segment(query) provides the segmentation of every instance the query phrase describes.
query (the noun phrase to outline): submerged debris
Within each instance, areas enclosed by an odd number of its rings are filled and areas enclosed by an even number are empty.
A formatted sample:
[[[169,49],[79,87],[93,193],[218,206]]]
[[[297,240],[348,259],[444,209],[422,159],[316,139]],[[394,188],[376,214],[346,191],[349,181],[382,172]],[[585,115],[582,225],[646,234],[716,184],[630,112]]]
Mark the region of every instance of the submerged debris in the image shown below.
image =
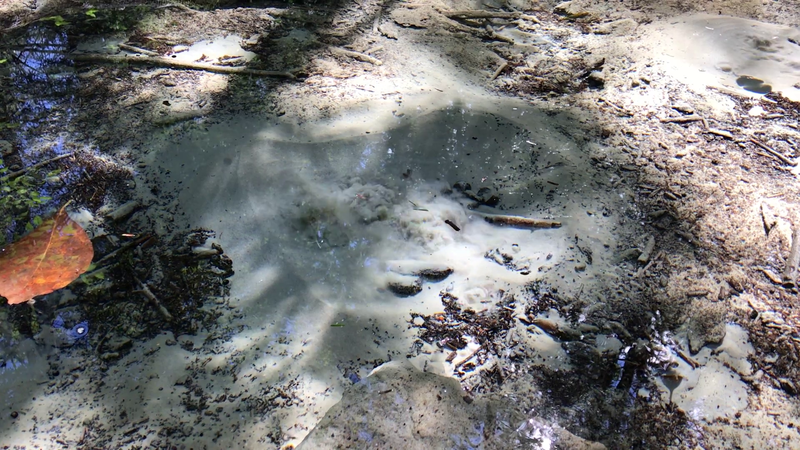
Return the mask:
[[[446,292],[440,292],[440,298],[445,308],[445,312],[427,315],[411,312],[410,326],[420,329],[420,340],[435,345],[443,350],[452,351],[464,349],[470,340],[477,342],[478,346],[467,358],[456,363],[456,370],[470,371],[487,359],[487,355],[499,355],[503,349],[501,343],[507,331],[514,326],[514,313],[516,301],[513,295],[504,294],[492,309],[478,312],[468,308],[464,309],[460,306],[458,298]],[[477,357],[476,364],[470,361]]]

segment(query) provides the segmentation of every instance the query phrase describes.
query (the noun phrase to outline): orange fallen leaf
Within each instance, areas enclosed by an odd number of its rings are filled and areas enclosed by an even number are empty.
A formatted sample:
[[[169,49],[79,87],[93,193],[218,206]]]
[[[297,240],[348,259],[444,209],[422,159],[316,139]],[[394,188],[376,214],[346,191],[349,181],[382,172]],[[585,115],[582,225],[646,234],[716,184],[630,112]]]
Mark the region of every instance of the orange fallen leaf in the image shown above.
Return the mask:
[[[65,210],[66,204],[54,217],[43,222],[38,227],[18,241],[0,249],[0,295],[6,297],[9,304],[16,304],[28,301],[34,297],[52,292],[67,285],[87,270],[93,258],[93,248],[90,240],[85,231],[75,222],[71,220]]]

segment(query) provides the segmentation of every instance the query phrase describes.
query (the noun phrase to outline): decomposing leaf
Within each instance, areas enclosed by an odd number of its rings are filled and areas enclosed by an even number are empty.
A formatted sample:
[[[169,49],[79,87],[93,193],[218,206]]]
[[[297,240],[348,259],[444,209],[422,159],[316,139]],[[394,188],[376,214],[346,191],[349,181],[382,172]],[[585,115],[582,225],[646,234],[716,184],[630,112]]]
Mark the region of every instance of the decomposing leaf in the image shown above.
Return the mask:
[[[18,241],[0,249],[0,295],[6,297],[10,305],[26,302],[36,296],[52,292],[67,285],[87,270],[93,258],[93,248],[90,240],[85,231],[78,224],[71,220],[66,212],[66,204],[53,218],[43,221],[38,227]]]

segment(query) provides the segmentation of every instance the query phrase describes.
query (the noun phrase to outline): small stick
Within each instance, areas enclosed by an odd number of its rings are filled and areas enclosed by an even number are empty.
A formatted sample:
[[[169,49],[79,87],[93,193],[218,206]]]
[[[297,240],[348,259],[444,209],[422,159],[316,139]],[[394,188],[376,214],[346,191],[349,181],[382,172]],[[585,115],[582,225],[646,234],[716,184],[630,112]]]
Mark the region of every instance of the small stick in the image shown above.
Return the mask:
[[[456,231],[460,231],[460,228],[453,222],[448,219],[444,221],[444,222]]]
[[[60,160],[74,155],[74,153],[67,153],[49,159],[38,163],[23,169],[11,173],[3,177],[0,177],[0,182],[4,182],[8,180],[11,180],[23,175],[29,171],[37,169],[41,167]]]
[[[76,54],[70,55],[73,61],[78,62],[110,63],[137,64],[164,67],[176,69],[199,70],[215,73],[282,77],[292,79],[296,78],[293,74],[286,72],[261,70],[242,67],[222,66],[204,63],[195,63],[179,61],[163,57],[138,56],[109,55],[90,53]]]
[[[176,8],[189,13],[192,14],[200,13],[201,12],[193,9],[192,9],[185,5],[178,3],[170,3],[172,4],[168,4],[155,7],[157,9]]]
[[[728,132],[729,131],[713,128],[708,128],[706,131],[711,134],[713,134],[724,137],[728,139],[733,139],[733,137],[732,133]]]
[[[791,288],[796,286],[796,281],[798,273],[798,264],[800,264],[800,226],[795,226],[792,235],[792,242],[789,254],[786,261],[786,265],[782,275],[782,282],[784,287]]]
[[[692,367],[692,369],[695,369],[701,366],[701,364],[692,358],[688,355],[682,350],[681,349],[677,349],[677,353],[679,357]]]
[[[687,123],[699,121],[704,121],[704,118],[698,115],[693,115],[678,117],[661,119],[660,122],[663,123]]]
[[[749,141],[754,144],[766,151],[771,155],[778,159],[785,164],[792,166],[796,166],[798,162],[795,162],[787,158],[783,155],[765,144],[759,141],[754,138],[750,138]]]
[[[140,287],[140,291],[157,309],[164,319],[172,322],[173,318],[167,310],[159,301],[146,284],[142,283],[137,277],[134,277]]]
[[[120,49],[135,53],[138,53],[153,57],[160,56],[159,53],[127,44],[121,42],[118,46]]]
[[[119,248],[113,251],[102,258],[95,263],[96,270],[91,273],[101,269],[103,264],[108,261],[114,258],[118,254],[125,251],[146,241],[152,237],[149,235],[145,235],[137,239],[129,242],[125,244]]]
[[[650,236],[647,242],[643,251],[638,258],[638,261],[643,264],[648,263],[652,255],[652,253],[655,247],[655,238],[652,236]]]
[[[457,370],[462,366],[469,361],[474,357],[483,349],[480,345],[476,350],[469,355],[463,360],[455,365],[454,370]]]
[[[360,61],[369,63],[378,66],[383,65],[382,61],[378,60],[378,59],[363,53],[352,51],[337,47],[330,47],[331,52],[337,55],[349,57]]]
[[[645,266],[638,270],[634,276],[634,278],[639,278],[646,273],[657,260],[661,257],[663,251],[659,251],[654,258],[651,259]]]
[[[782,283],[782,279],[776,274],[775,274],[771,271],[770,270],[763,267],[759,267],[758,270],[762,272],[773,284],[780,284]]]
[[[494,81],[505,69],[509,67],[508,61],[504,61],[491,77],[489,81]]]
[[[521,19],[526,20],[532,22],[536,24],[540,24],[541,22],[536,16],[524,14],[520,16]]]
[[[481,10],[465,10],[463,11],[442,11],[443,15],[451,19],[485,19],[489,18],[510,19],[516,19],[522,16],[519,12],[497,12]],[[525,16],[530,20],[530,16]]]
[[[530,229],[545,228],[557,228],[562,226],[561,222],[550,220],[529,218],[517,216],[501,215],[492,215],[477,213],[488,223],[496,225]]]

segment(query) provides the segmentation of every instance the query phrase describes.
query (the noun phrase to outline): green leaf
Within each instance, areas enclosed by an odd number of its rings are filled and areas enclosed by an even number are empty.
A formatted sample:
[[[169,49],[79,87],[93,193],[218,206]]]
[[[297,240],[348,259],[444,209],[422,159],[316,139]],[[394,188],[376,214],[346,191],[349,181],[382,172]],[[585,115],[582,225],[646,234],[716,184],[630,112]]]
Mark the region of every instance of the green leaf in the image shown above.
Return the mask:
[[[96,13],[99,11],[93,7],[85,12],[86,15],[92,18],[96,18]]]
[[[33,225],[36,227],[40,226],[44,220],[39,216],[38,215],[33,218]]]
[[[59,16],[52,16],[41,19],[43,21],[51,21],[58,27],[69,24],[62,16],[58,15]]]
[[[0,64],[3,64],[7,62],[7,59],[5,58],[1,59],[0,60]]]
[[[34,228],[32,224],[27,222],[25,228],[28,233],[32,232]]]

